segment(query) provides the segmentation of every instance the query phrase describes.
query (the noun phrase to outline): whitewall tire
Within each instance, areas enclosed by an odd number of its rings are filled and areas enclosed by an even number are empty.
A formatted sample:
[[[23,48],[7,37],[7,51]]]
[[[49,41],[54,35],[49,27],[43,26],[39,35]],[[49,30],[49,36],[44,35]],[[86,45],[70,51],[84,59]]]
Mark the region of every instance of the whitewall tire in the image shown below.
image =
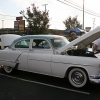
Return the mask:
[[[12,73],[13,69],[14,68],[7,66],[5,66],[3,67],[5,72],[9,74]]]
[[[71,70],[70,71],[68,75],[68,79],[71,85],[75,87],[80,88],[85,86],[87,82],[87,78],[88,79],[85,71],[79,68],[74,68]]]

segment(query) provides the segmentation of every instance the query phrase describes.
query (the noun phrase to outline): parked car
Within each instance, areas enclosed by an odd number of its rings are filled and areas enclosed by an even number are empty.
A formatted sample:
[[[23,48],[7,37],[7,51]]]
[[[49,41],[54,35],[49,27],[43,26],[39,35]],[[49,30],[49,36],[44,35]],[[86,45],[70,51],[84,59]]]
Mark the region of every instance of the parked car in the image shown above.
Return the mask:
[[[3,34],[1,35],[0,36],[0,49],[3,49],[9,46],[12,42],[13,41],[19,37],[22,37],[20,35],[12,34]]]
[[[87,45],[91,43],[96,39],[100,37],[100,27],[99,27],[95,29],[86,34],[85,34],[78,38],[70,42],[65,37],[57,35],[29,35],[23,36],[13,41],[11,45],[3,50],[0,51],[0,64],[3,68],[5,72],[9,74],[9,73],[13,72],[14,69],[37,73],[42,74],[48,75],[61,78],[65,78],[69,80],[70,84],[75,87],[78,88],[84,87],[88,82],[89,81],[95,83],[100,83],[100,55],[99,53],[95,54],[92,52],[88,51],[85,49],[84,49]]]

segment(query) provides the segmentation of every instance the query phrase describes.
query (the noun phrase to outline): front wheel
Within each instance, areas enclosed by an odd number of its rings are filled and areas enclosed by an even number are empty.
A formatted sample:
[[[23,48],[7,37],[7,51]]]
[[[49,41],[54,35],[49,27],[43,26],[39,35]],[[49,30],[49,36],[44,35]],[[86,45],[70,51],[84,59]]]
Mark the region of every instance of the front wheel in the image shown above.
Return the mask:
[[[13,69],[13,68],[9,66],[5,66],[3,67],[5,72],[9,74],[12,73]]]
[[[81,69],[77,68],[73,68],[72,71],[71,69],[68,75],[68,79],[71,85],[75,87],[80,88],[85,86],[87,82],[87,76],[85,71]]]

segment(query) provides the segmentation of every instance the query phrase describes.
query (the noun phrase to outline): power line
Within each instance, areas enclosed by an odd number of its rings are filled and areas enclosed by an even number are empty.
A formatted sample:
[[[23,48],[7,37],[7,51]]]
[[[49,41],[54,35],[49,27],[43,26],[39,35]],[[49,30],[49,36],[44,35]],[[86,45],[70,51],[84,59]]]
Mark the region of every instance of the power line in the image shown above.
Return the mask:
[[[66,3],[59,0],[58,1],[72,7],[81,11],[83,11],[82,7],[79,5],[73,2],[67,0],[63,0],[65,1],[69,3],[69,4]],[[85,8],[85,11],[83,12],[85,12],[92,15],[99,17],[100,17],[100,15],[90,10]],[[17,16],[6,15],[0,14],[0,15],[5,16],[15,17]],[[49,4],[44,4],[45,8],[45,12],[46,10],[46,6]],[[60,23],[60,22],[53,21],[53,22]],[[8,20],[14,20],[12,19],[5,19]],[[72,4],[72,5],[71,6],[71,4]],[[56,9],[56,8],[55,7],[55,9]],[[0,19],[1,19],[1,18],[0,17]]]
[[[70,4],[68,4],[59,0],[56,1],[58,1],[69,6],[79,10],[82,11],[83,11],[82,7],[80,8],[79,6],[75,6],[74,4],[74,6]],[[97,16],[95,17],[100,17],[100,14],[95,13],[91,11],[89,11],[85,9],[85,11],[84,12],[89,14],[92,15]]]
[[[12,19],[0,18],[0,19],[9,20],[14,20],[16,19]]]
[[[67,4],[59,0],[58,1],[79,10],[82,11],[82,7],[74,2],[73,2],[70,0],[69,2],[68,0],[63,0],[69,3],[69,4]],[[100,17],[100,14],[96,13],[90,10],[85,8],[85,11],[84,12],[98,17]],[[11,16],[11,15],[4,15],[4,14],[0,14],[0,15],[2,15],[2,16],[10,16],[10,17],[16,17],[16,16]],[[45,6],[45,11],[46,11],[46,7],[48,4],[45,4],[43,6]],[[72,4],[72,5],[69,5]],[[77,7],[79,7],[77,8]],[[73,6],[74,5],[74,6]],[[81,9],[80,8],[81,8]]]
[[[71,1],[65,0],[63,0],[69,3],[82,9],[84,9],[82,7],[74,2],[73,2],[70,0]],[[90,12],[94,14],[100,15],[100,14],[94,12],[89,9],[85,8],[85,12],[86,11]]]
[[[82,6],[70,0],[63,0],[66,1],[68,4],[69,2],[69,5],[67,4],[69,7],[70,5],[74,8],[75,7],[77,7],[78,10],[78,7],[80,11],[84,11],[83,10]],[[84,8],[85,12],[94,16],[100,17],[100,14],[93,11],[87,8]],[[57,8],[53,6],[53,8],[57,9]],[[61,6],[58,7],[61,8]],[[53,4],[52,2],[51,4]],[[58,1],[59,1],[60,0],[58,0]],[[55,5],[56,5],[56,4],[55,3]],[[58,6],[58,5],[57,4],[57,6]],[[62,8],[63,8],[63,7],[62,6]],[[64,7],[64,9],[65,9],[65,8]],[[60,10],[60,9],[59,8],[59,10]]]
[[[5,16],[15,17],[17,16],[6,15],[0,14],[0,15]]]

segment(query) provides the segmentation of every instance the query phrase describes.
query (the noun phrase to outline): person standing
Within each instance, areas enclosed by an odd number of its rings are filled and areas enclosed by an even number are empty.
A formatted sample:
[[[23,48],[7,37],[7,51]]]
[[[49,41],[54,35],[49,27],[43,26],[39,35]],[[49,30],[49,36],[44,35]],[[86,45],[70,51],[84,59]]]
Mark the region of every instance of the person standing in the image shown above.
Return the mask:
[[[100,38],[98,38],[98,39],[94,41],[93,48],[93,52],[100,52]]]
[[[70,42],[76,39],[77,37],[75,32],[72,32],[70,35],[69,42]]]

